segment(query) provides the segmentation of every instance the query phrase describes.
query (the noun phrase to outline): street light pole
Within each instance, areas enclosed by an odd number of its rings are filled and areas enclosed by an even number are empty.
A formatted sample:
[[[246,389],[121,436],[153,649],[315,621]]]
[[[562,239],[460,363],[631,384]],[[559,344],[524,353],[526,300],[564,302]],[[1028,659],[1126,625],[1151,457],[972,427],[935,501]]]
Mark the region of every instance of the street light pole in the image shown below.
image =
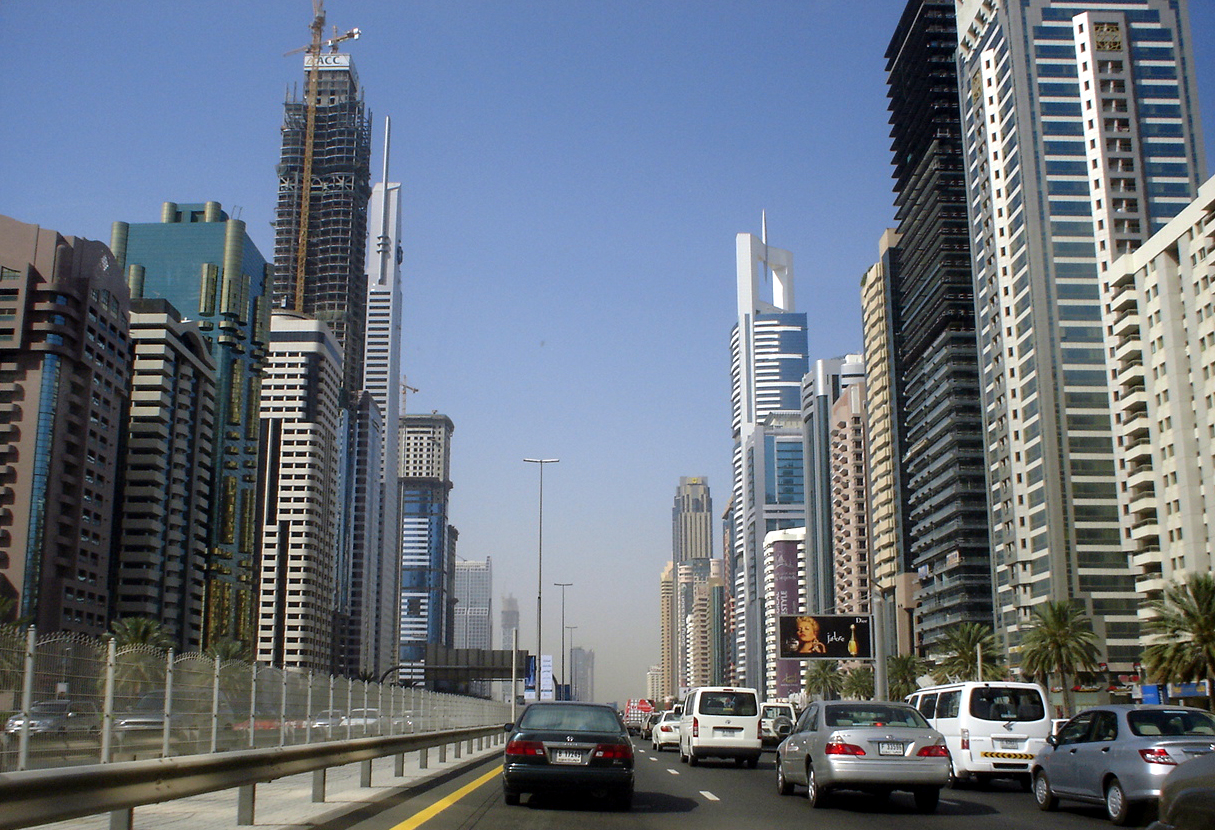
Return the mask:
[[[537,684],[536,693],[539,700],[540,694],[540,662],[542,658],[542,593],[543,509],[543,472],[545,464],[558,462],[559,459],[524,458],[524,462],[539,464],[539,515],[538,538],[538,583],[537,606],[537,630],[536,677]]]
[[[561,588],[561,634],[562,664],[561,679],[562,683],[568,679],[566,674],[565,633],[565,589],[574,583],[553,583],[554,586]]]

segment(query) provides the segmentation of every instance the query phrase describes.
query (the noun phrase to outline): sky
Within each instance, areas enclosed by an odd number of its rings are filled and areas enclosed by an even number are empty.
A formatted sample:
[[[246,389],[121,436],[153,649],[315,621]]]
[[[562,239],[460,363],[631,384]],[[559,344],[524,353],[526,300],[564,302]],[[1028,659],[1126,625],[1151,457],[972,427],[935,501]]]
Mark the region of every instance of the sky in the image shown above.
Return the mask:
[[[793,252],[796,309],[807,313],[812,360],[861,350],[858,279],[877,258],[879,236],[893,221],[884,55],[905,0],[328,0],[329,26],[363,33],[348,44],[374,121],[372,181],[380,175],[384,117],[392,118],[390,178],[403,184],[404,359],[410,412],[439,411],[454,420],[451,515],[463,559],[492,558],[496,601],[513,594],[521,609],[520,648],[535,648],[537,591],[543,588],[543,644],[561,674],[562,619],[574,645],[595,651],[596,698],[614,702],[644,695],[646,670],[659,662],[659,576],[671,553],[671,508],[680,476],[707,476],[718,515],[730,490],[729,334],[735,319],[735,235],[760,232],[765,210],[770,244]],[[270,259],[283,99],[303,82],[302,55],[283,55],[309,43],[310,2],[1,0],[0,29],[6,57],[0,88],[0,213],[67,234],[109,242],[111,222],[159,222],[161,202],[220,201]],[[1208,158],[1214,158],[1215,2],[1195,0],[1190,11]],[[539,467],[523,458],[560,458],[543,469],[543,576],[539,581]]]

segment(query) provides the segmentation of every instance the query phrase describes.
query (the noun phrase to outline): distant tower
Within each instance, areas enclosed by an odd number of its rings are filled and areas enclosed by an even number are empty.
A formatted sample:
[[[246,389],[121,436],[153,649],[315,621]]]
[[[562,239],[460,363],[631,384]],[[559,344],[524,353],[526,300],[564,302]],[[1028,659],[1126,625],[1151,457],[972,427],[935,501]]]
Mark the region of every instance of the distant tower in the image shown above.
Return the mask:
[[[713,523],[712,504],[707,477],[680,477],[673,508],[673,559],[676,563],[711,557],[713,548],[712,541],[712,529]]]
[[[363,388],[364,328],[366,323],[367,277],[365,268],[370,188],[371,124],[364,105],[363,92],[350,56],[335,51],[305,55],[305,73],[316,67],[317,91],[312,143],[309,147],[307,92],[302,100],[293,95],[285,102],[280,162],[278,166],[279,194],[275,220],[274,307],[304,312],[326,323],[339,343],[343,357],[345,394],[352,395]],[[297,268],[301,220],[307,214],[302,292]],[[311,166],[310,181],[303,182],[307,166]]]

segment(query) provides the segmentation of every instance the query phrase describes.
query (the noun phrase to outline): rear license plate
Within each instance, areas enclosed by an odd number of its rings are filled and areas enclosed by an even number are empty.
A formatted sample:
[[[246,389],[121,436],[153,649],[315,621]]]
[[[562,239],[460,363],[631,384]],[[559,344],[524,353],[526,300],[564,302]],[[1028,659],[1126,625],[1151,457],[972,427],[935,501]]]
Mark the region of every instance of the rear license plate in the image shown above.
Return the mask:
[[[904,744],[896,742],[880,742],[878,747],[879,751],[879,755],[888,756],[902,756],[904,753]]]
[[[1006,750],[1015,750],[1021,748],[1021,741],[1017,740],[998,740],[997,742],[998,748]]]
[[[731,738],[738,737],[743,730],[740,728],[713,727],[713,737]]]
[[[553,763],[558,764],[578,764],[582,763],[582,752],[571,750],[556,750],[553,755]]]

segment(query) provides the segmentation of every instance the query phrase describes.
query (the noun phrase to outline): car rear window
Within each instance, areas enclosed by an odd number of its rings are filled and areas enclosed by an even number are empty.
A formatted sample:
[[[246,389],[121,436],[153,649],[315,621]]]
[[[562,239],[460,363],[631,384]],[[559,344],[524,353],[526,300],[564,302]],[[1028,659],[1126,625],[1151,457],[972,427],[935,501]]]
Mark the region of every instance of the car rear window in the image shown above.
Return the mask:
[[[1167,736],[1215,736],[1215,717],[1205,712],[1186,710],[1143,710],[1127,712],[1127,719],[1133,734],[1144,737]]]
[[[927,728],[929,725],[922,715],[913,707],[861,704],[843,706],[827,706],[824,713],[824,724],[829,727],[870,726],[899,726]]]
[[[535,730],[562,730],[576,732],[614,732],[622,730],[617,715],[609,709],[596,707],[554,705],[529,707],[523,714],[519,722],[520,728]]]
[[[757,701],[753,693],[731,691],[703,692],[700,697],[698,712],[702,714],[709,715],[754,716],[758,713]]]
[[[1035,689],[1024,689],[989,687],[972,689],[970,701],[970,714],[978,719],[994,721],[1036,721],[1046,717],[1045,708],[1041,693]]]

